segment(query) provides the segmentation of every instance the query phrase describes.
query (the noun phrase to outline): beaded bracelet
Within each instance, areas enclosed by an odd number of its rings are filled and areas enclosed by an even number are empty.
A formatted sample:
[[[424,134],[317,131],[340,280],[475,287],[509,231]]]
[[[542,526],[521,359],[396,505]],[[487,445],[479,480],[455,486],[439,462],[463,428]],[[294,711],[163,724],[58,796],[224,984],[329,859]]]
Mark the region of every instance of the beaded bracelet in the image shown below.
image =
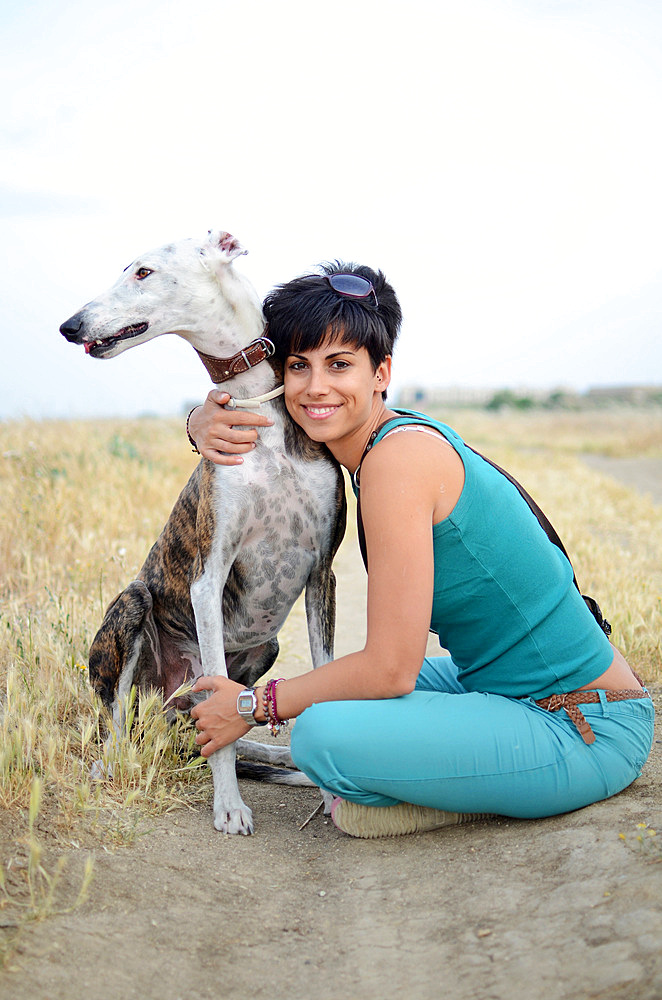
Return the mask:
[[[192,446],[192,451],[196,454],[200,454],[196,443],[191,436],[189,426],[190,418],[195,409],[197,409],[200,404],[196,404],[190,411],[188,414],[186,422],[186,433],[189,441]]]
[[[267,682],[263,692],[263,707],[269,730],[273,736],[277,736],[281,729],[289,725],[289,720],[280,719],[277,712],[276,695],[276,691],[277,685],[285,678],[277,678]]]
[[[273,693],[278,681],[273,679],[266,683],[264,694],[265,716],[267,720],[268,729],[274,737],[280,732],[280,721],[277,716],[275,702]]]

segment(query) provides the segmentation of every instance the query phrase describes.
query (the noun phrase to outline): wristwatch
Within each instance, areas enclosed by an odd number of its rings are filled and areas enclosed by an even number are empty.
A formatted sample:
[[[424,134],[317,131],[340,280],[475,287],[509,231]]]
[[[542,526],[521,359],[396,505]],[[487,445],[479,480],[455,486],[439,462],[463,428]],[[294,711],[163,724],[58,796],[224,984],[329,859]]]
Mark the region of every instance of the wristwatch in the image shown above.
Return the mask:
[[[248,688],[239,693],[237,700],[237,711],[241,718],[250,726],[266,725],[266,722],[258,722],[255,718],[254,714],[258,706],[258,700],[254,688]]]

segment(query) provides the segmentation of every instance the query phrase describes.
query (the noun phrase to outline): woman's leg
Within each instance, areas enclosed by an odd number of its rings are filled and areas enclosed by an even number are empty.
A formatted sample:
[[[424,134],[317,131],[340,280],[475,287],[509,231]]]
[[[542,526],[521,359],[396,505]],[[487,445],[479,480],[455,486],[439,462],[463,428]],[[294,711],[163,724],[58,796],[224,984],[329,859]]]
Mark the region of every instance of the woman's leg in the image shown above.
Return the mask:
[[[292,755],[297,766],[322,787],[347,800],[379,807],[404,802],[460,813],[493,813],[516,817],[540,817],[570,811],[614,794],[629,785],[639,774],[652,744],[653,708],[649,699],[583,705],[582,709],[596,735],[596,742],[588,747],[564,712],[548,713],[531,701],[463,691],[448,657],[425,661],[415,691],[401,698],[378,701],[333,702],[314,705],[299,717],[292,733]]]

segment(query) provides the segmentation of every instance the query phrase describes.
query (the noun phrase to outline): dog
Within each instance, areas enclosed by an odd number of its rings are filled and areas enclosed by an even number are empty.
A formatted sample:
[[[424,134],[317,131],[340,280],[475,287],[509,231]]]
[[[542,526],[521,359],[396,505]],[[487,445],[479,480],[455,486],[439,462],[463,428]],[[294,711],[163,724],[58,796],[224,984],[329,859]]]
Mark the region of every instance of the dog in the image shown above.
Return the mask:
[[[186,681],[204,675],[223,675],[251,687],[273,665],[278,653],[278,633],[297,598],[304,589],[310,648],[314,668],[332,659],[335,622],[335,580],[331,563],[344,533],[346,510],[342,472],[325,447],[312,442],[289,417],[282,400],[281,373],[265,329],[260,300],[250,282],[232,264],[246,250],[227,232],[211,231],[204,240],[181,240],[144,254],[128,266],[114,285],[60,325],[62,335],[94,358],[108,359],[161,335],[175,333],[194,347],[216,385],[222,384],[233,397],[233,405],[256,406],[262,399],[274,426],[262,428],[256,446],[240,466],[224,467],[202,458],[190,478],[135,580],[114,599],[90,648],[89,671],[91,683],[119,727],[123,700],[134,684],[140,690],[159,689],[166,700]],[[228,834],[252,834],[254,827],[251,810],[242,801],[237,784],[234,745],[213,753],[209,759],[214,781],[214,826]],[[177,709],[186,710],[202,696],[175,699]]]

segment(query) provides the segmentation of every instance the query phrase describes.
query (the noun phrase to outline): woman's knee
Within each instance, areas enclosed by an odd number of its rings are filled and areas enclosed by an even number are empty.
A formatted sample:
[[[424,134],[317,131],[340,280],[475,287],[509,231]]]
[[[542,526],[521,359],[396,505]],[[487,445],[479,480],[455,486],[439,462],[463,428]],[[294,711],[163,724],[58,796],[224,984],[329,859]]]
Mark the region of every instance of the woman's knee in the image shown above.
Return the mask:
[[[314,705],[307,709],[299,716],[293,729],[291,741],[291,754],[295,766],[302,771],[318,786],[337,795],[346,795],[348,791],[339,760],[343,755],[343,747],[345,730],[342,719],[341,703],[323,703]]]
[[[397,800],[388,796],[383,789],[372,790],[373,779],[364,775],[365,770],[372,776],[375,772],[374,759],[369,732],[366,734],[365,715],[375,713],[375,702],[333,702],[314,705],[299,716],[293,730],[291,744],[292,757],[296,766],[321,788],[337,796],[370,805],[392,805]],[[388,775],[390,768],[386,765],[386,778],[382,780],[389,784]]]

